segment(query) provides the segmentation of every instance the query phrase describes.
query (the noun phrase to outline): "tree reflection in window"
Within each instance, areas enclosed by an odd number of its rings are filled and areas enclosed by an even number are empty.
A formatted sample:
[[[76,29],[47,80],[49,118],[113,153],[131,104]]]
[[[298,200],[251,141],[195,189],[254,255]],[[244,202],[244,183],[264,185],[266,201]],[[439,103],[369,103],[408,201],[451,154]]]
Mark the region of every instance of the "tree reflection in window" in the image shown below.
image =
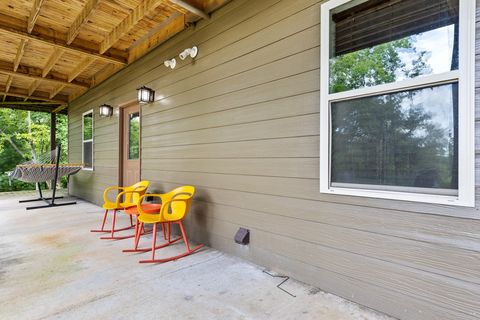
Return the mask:
[[[332,184],[340,183],[451,189],[458,189],[457,171],[458,173],[457,154],[458,150],[455,143],[456,129],[454,125],[458,108],[451,105],[457,101],[451,97],[456,91],[457,83],[438,86],[337,102],[332,102],[332,167],[331,178]]]

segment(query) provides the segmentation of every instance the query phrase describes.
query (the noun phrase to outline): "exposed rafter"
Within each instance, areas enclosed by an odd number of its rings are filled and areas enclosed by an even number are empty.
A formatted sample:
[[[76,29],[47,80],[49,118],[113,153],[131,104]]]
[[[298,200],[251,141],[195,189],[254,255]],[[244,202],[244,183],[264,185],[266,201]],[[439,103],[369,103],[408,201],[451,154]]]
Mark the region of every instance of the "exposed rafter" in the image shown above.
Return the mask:
[[[5,92],[5,88],[0,88],[0,95],[2,94],[8,96],[16,97],[21,98],[28,98],[30,99],[44,101],[56,103],[63,104],[67,102],[62,100],[48,98],[47,94],[38,95],[33,95],[29,97],[23,89],[23,91],[18,89],[10,88],[9,92]]]
[[[109,77],[121,69],[122,69],[120,66],[116,65],[107,65],[98,72],[90,79],[90,83],[92,87],[102,82]]]
[[[21,40],[16,56],[14,60],[14,66],[13,70],[16,71],[17,71],[19,65],[24,53],[26,44],[27,44],[28,40],[24,39],[21,39]]]
[[[70,102],[74,100],[84,94],[88,89],[83,89],[85,90],[78,90],[70,95],[69,94],[68,101],[69,102]]]
[[[123,36],[128,32],[142,19],[151,11],[160,5],[160,4],[166,0],[147,0],[141,2],[133,11],[129,16],[125,18],[122,22],[111,31],[100,45],[99,53],[102,54],[105,52]]]
[[[82,88],[86,88],[90,87],[86,84],[75,83],[55,78],[43,78],[42,76],[28,73],[20,72],[20,68],[22,71],[27,68],[20,67],[17,71],[18,72],[14,72],[10,66],[12,65],[7,62],[0,60],[0,74],[4,74],[12,76],[20,77],[32,80],[37,80],[45,82],[48,82],[52,84],[60,85],[64,84],[73,87]]]
[[[68,82],[70,82],[73,80],[87,68],[91,64],[96,60],[94,59],[89,57],[85,57],[72,71],[68,76]]]
[[[14,29],[6,27],[0,27],[0,33],[8,35],[14,37],[38,42],[52,47],[57,48],[63,49],[74,54],[79,54],[84,56],[88,56],[104,61],[108,63],[113,63],[123,65],[127,64],[125,62],[115,58],[99,54],[90,52],[86,50],[77,48],[71,47],[65,44],[55,42],[55,41],[46,39],[33,35]]]
[[[42,77],[46,77],[50,71],[57,62],[63,53],[64,51],[64,49],[60,48],[54,48],[54,50],[52,54],[50,56],[47,62],[42,71]]]
[[[5,87],[5,91],[7,94],[9,90],[13,80],[13,76],[11,75],[9,75],[7,79],[7,81]]]
[[[44,0],[34,0],[33,3],[33,7],[31,11],[30,15],[28,19],[28,23],[27,27],[28,33],[31,33],[38,18],[40,13],[40,10],[43,4]]]
[[[81,28],[88,20],[99,0],[88,0],[84,7],[73,23],[70,27],[67,36],[67,44],[71,44],[78,34]]]
[[[65,88],[66,84],[62,84],[57,87],[50,93],[49,98],[50,99],[52,99],[58,94]]]
[[[167,19],[153,28],[149,30],[149,32],[142,37],[136,40],[129,48],[128,53],[129,53],[128,60],[129,63],[134,61],[142,56],[154,48],[160,43],[165,41],[184,29],[185,23],[185,18],[184,14],[178,13],[174,13]]]
[[[58,113],[62,111],[64,111],[64,109],[65,109],[69,106],[66,104],[62,105],[61,105],[56,108],[52,110],[52,113]]]
[[[34,102],[28,101],[30,102],[20,101],[9,101],[7,102],[0,102],[0,105],[14,104],[19,105],[33,105],[31,104],[40,105],[50,105],[48,106],[55,105],[59,105],[63,103],[45,102]]]
[[[75,5],[63,5],[73,0],[3,0],[13,5],[0,6],[0,41],[7,43],[0,58],[0,77],[4,78],[0,86],[0,103],[2,99],[1,92],[5,92],[3,99],[10,102],[21,101],[59,101],[63,104],[69,103],[131,63],[137,60],[157,46],[185,29],[186,25],[197,21],[201,18],[209,19],[207,12],[212,12],[230,0],[77,0]]]
[[[29,97],[33,94],[40,84],[40,81],[38,80],[34,80],[30,86],[29,85],[28,91],[28,95]]]

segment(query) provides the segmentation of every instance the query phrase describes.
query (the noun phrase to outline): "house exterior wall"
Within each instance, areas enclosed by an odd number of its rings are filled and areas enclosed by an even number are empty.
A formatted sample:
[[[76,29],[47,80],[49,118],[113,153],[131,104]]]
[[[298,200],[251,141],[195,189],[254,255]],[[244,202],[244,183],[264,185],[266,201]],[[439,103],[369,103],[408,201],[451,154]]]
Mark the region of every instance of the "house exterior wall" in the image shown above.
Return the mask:
[[[182,184],[194,184],[198,189],[187,223],[190,237],[218,249],[247,259],[356,302],[402,319],[479,319],[480,313],[480,215],[477,208],[468,208],[319,194],[319,80],[320,0],[235,0],[213,14],[209,22],[203,21],[173,38],[143,58],[73,102],[69,109],[69,153],[71,162],[81,162],[81,114],[89,109],[94,108],[94,172],[81,172],[71,178],[70,190],[72,194],[101,205],[104,187],[118,184],[118,113],[107,119],[98,117],[98,106],[104,103],[117,106],[136,99],[136,87],[146,85],[156,90],[157,102],[142,107],[142,178],[152,180],[152,191],[165,191]],[[196,60],[180,60],[175,70],[164,68],[163,61],[196,44],[200,51]],[[233,237],[239,226],[251,229],[251,243],[247,248],[234,244]],[[477,96],[480,97],[480,73],[477,69]],[[477,99],[477,116],[480,120],[480,110]],[[480,149],[477,138],[477,155]]]

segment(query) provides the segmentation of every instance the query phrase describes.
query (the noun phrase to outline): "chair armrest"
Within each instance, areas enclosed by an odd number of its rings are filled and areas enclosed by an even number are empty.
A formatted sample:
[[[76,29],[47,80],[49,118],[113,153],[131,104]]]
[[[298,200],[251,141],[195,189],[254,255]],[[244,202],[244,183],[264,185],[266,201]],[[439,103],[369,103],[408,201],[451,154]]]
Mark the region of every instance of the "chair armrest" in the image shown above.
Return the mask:
[[[177,221],[182,219],[185,215],[186,213],[186,209],[179,217],[178,213],[176,216],[175,213],[168,214],[168,209],[173,202],[184,202],[186,206],[188,206],[188,202],[192,199],[190,198],[186,199],[172,199],[164,203],[162,203],[161,211],[160,212],[162,219],[163,220],[167,222],[172,221]]]
[[[109,187],[104,190],[104,195],[103,193],[104,200],[105,202],[109,202],[110,200],[108,198],[108,192],[112,191],[113,190],[124,190],[124,187],[114,186],[110,186],[112,187]]]
[[[123,191],[118,194],[115,201],[116,208],[120,206],[122,196],[126,195],[127,194],[131,194],[136,193],[140,195],[142,195],[143,190],[140,191],[136,190],[126,190],[128,191]],[[140,200],[139,203],[141,203]]]

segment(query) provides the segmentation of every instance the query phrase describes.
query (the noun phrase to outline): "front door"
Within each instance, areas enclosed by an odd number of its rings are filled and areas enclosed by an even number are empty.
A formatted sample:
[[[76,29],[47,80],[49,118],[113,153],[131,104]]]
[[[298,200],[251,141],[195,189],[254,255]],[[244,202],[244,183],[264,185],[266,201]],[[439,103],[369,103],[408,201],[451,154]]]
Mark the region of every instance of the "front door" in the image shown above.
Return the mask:
[[[122,150],[121,155],[121,169],[122,185],[126,186],[134,184],[140,180],[140,157],[141,153],[140,132],[140,109],[138,104],[135,104],[121,109],[122,111],[122,137],[121,146]]]

